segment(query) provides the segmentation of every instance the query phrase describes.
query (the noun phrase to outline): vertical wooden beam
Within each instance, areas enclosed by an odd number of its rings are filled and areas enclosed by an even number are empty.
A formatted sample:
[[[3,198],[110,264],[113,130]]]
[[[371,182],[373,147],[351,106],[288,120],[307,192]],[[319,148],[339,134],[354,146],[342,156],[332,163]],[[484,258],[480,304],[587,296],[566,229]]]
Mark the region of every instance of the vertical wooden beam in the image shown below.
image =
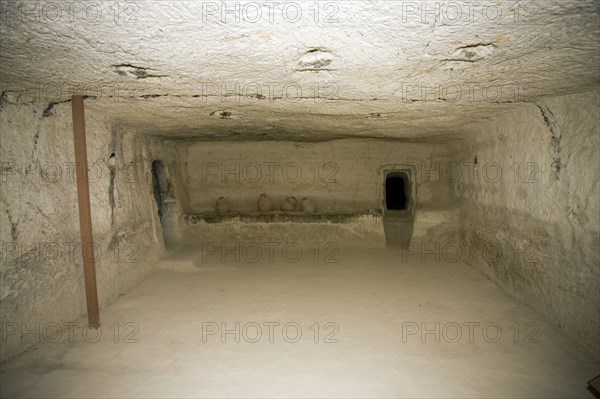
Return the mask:
[[[72,107],[76,172],[77,189],[82,252],[84,271],[84,275],[88,320],[90,327],[98,327],[100,324],[96,277],[94,248],[93,247],[93,238],[89,190],[88,171],[84,108],[84,101],[82,96],[78,95],[72,95]]]

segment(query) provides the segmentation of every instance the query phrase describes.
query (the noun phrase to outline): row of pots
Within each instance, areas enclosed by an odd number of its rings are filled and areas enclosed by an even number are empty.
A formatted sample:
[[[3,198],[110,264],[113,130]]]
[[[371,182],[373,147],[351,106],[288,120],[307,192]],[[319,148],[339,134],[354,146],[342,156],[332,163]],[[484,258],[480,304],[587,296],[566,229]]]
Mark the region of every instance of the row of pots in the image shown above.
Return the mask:
[[[280,206],[280,211],[291,212],[295,212],[299,204],[301,212],[309,213],[313,213],[317,210],[311,199],[307,198],[303,198],[298,205],[297,198],[290,196],[283,201]],[[275,206],[273,200],[263,192],[258,199],[257,204],[257,210],[260,212],[271,212],[275,210]],[[215,210],[217,214],[222,215],[227,214],[231,212],[231,207],[227,198],[221,196],[216,203]]]

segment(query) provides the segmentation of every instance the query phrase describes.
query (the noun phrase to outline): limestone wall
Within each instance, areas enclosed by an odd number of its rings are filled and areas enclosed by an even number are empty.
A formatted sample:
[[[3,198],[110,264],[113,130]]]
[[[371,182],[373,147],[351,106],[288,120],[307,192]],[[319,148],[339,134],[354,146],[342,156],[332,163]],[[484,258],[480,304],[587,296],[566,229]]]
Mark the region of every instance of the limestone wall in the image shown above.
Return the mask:
[[[465,143],[459,163],[475,172],[474,178],[465,173],[456,185],[457,200],[461,205],[459,237],[463,248],[472,248],[468,261],[483,270],[511,292],[544,313],[559,326],[597,353],[600,349],[600,197],[599,180],[600,172],[599,91],[592,91],[583,94],[546,98],[536,104],[521,104],[510,113],[485,121]]]
[[[199,142],[186,146],[184,151],[186,184],[188,188],[187,210],[189,214],[214,212],[215,201],[221,196],[229,198],[233,212],[255,212],[257,200],[261,193],[266,193],[274,200],[277,211],[281,202],[289,196],[295,196],[299,201],[306,196],[312,199],[319,213],[335,214],[346,213],[365,213],[373,209],[382,210],[384,206],[384,193],[385,171],[395,169],[406,169],[411,171],[411,179],[415,225],[413,229],[413,240],[429,239],[433,236],[445,241],[454,239],[457,230],[456,211],[452,190],[454,185],[440,173],[440,165],[446,164],[452,153],[451,146],[421,142],[408,143],[367,139],[346,139],[323,142]],[[379,225],[374,231],[354,237],[376,245],[386,245]],[[328,239],[347,242],[344,233],[339,232]],[[363,232],[364,225],[360,224],[344,227]],[[380,241],[373,243],[372,237],[379,237]],[[198,232],[196,227],[193,235],[198,238]],[[267,234],[263,228],[261,235]]]
[[[71,102],[58,104],[44,112],[46,105],[5,103],[0,112],[1,156],[2,161],[0,227],[2,245],[0,268],[0,317],[4,327],[11,329],[17,326],[17,334],[6,338],[2,344],[1,359],[5,360],[34,343],[36,334],[27,336],[22,343],[18,332],[43,330],[48,324],[70,322],[85,313],[85,306],[74,159]],[[146,276],[153,268],[153,263],[164,250],[156,204],[153,199],[150,166],[153,159],[164,157],[172,161],[175,152],[131,131],[119,130],[96,113],[86,111],[86,121],[90,190],[99,298],[101,305],[105,305]]]
[[[404,143],[380,140],[357,140],[350,139],[316,143],[284,142],[202,142],[189,145],[185,159],[188,193],[189,213],[213,212],[215,202],[219,196],[229,197],[233,210],[246,211],[255,211],[258,197],[263,192],[271,196],[277,205],[287,197],[293,195],[299,200],[306,196],[312,198],[319,212],[329,213],[362,212],[372,209],[381,209],[383,205],[384,170],[394,168],[411,167],[421,173],[420,165],[424,162],[429,163],[449,157],[444,146],[422,143]],[[415,176],[416,203],[419,208],[442,209],[449,207],[451,185],[432,176],[419,175]]]

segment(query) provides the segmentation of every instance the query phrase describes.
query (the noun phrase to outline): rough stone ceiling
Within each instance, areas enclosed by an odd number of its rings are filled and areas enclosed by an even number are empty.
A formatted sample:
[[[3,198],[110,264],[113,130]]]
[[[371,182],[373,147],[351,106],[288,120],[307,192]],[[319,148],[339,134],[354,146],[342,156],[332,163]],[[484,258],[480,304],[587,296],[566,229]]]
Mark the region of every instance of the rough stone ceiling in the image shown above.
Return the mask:
[[[295,137],[374,136],[404,138],[442,137],[466,130],[470,125],[522,102],[536,102],[540,97],[580,92],[599,84],[600,43],[598,2],[585,0],[464,2],[420,1],[225,2],[175,1],[132,1],[122,2],[2,2],[1,58],[3,101],[38,101],[47,105],[68,100],[72,92],[87,95],[86,109],[110,116],[117,123],[151,134],[164,134],[174,138],[263,137],[276,138]]]

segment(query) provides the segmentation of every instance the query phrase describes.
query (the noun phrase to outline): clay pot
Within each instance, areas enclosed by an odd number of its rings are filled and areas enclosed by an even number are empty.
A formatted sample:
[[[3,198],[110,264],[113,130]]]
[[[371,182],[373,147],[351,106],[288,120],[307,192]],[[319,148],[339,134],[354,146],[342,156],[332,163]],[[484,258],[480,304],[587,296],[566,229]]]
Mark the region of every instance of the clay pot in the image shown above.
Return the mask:
[[[229,204],[229,200],[224,197],[220,197],[217,201],[216,203],[215,210],[218,215],[223,215],[231,212],[231,208]]]
[[[302,199],[301,204],[301,208],[302,212],[309,213],[314,213],[316,210],[315,206],[311,199],[305,197],[305,198]]]
[[[259,212],[270,212],[274,210],[274,205],[271,199],[264,193],[260,195],[260,196],[257,203],[257,207]]]
[[[297,202],[296,198],[292,196],[293,197],[289,197],[284,201],[282,202],[281,207],[280,206],[281,211],[290,212],[292,212],[296,210]]]

